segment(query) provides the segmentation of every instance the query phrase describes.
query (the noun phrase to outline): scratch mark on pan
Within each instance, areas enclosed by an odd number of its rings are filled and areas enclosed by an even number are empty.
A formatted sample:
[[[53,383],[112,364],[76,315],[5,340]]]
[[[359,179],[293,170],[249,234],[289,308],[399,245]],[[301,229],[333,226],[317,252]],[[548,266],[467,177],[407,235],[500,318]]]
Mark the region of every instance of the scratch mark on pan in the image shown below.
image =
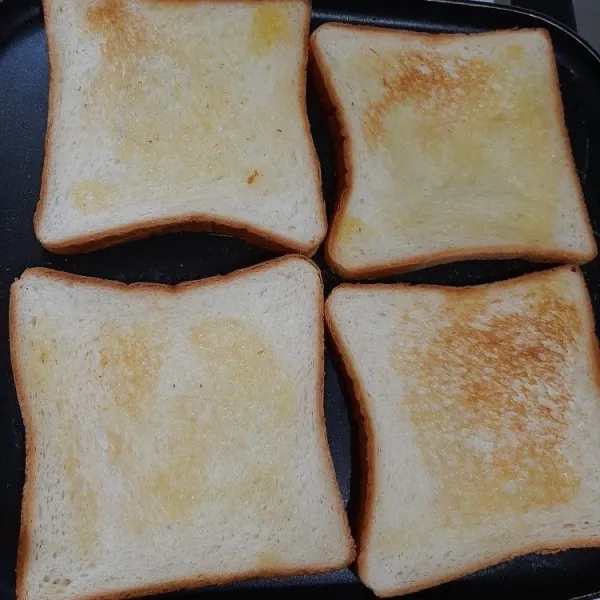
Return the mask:
[[[12,427],[15,438],[15,448],[20,451],[21,446],[21,442],[22,434],[18,425],[17,419],[13,417],[12,422]]]
[[[581,174],[582,184],[586,183],[589,165],[589,137],[587,131],[584,125],[585,137],[585,155],[584,166]]]
[[[580,108],[581,121],[582,128],[585,133],[585,146],[583,164],[583,169],[576,169],[580,176],[582,188],[585,185],[589,168],[589,148],[590,144],[586,125],[587,125],[585,117],[581,114],[582,112]]]

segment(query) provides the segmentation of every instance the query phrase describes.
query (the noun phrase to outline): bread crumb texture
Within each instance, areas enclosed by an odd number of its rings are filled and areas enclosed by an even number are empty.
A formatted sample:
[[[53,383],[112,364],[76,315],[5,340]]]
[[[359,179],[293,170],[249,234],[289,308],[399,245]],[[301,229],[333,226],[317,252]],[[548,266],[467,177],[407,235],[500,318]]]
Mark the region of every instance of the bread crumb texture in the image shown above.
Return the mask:
[[[100,60],[89,86],[83,90],[83,117],[89,131],[110,132],[113,161],[99,166],[96,173],[76,183],[70,192],[70,201],[80,212],[90,215],[110,211],[123,201],[122,193],[113,183],[129,171],[144,173],[135,197],[128,198],[128,202],[143,202],[151,188],[172,180],[231,186],[237,190],[251,184],[267,187],[279,181],[271,155],[263,153],[265,148],[276,148],[283,143],[282,132],[298,115],[298,94],[294,86],[280,86],[280,68],[286,61],[272,59],[285,48],[298,48],[298,39],[291,5],[262,2],[248,8],[247,13],[228,19],[226,14],[213,17],[214,12],[227,7],[188,6],[184,9],[171,2],[148,1],[142,10],[124,0],[102,0],[86,8],[83,27],[100,46]],[[260,60],[269,62],[275,84],[263,88],[264,101],[258,105],[251,98],[255,84],[247,83]],[[186,24],[193,10],[203,10],[203,21],[215,23],[209,32],[205,28],[193,36]],[[269,99],[276,95],[278,110],[274,116]],[[164,197],[165,202],[178,202],[179,194]],[[185,43],[173,36],[185,35]],[[262,174],[260,178],[248,176],[254,172]]]
[[[361,47],[360,53],[340,62],[340,81],[359,90],[355,107],[344,108],[358,121],[363,140],[353,140],[369,158],[364,164],[379,168],[384,174],[373,182],[372,196],[366,200],[382,208],[371,215],[373,221],[360,228],[350,225],[359,215],[348,212],[339,225],[339,244],[366,248],[374,236],[400,236],[416,243],[425,236],[451,234],[453,239],[483,238],[508,243],[552,244],[560,197],[559,174],[564,167],[565,154],[544,151],[555,146],[560,133],[550,66],[537,50],[528,49],[518,41],[480,50],[475,38],[464,43],[437,41],[427,45],[407,42],[404,50]]]
[[[82,361],[74,359],[72,347],[62,346],[52,319],[40,314],[32,325],[23,361],[31,370],[29,394],[42,399],[45,405],[55,405],[62,417],[51,453],[59,458],[74,523],[70,530],[75,537],[68,541],[86,555],[97,551],[98,528],[103,526],[99,506],[109,507],[112,526],[125,527],[134,535],[167,528],[187,528],[209,505],[219,506],[219,514],[232,515],[243,509],[266,523],[285,523],[297,508],[287,480],[293,470],[292,450],[280,443],[294,426],[296,401],[290,376],[257,327],[236,318],[213,318],[200,320],[191,329],[180,351],[192,357],[186,380],[177,379],[165,386],[166,355],[174,350],[166,345],[166,324],[140,322],[127,325],[106,323],[98,329],[96,346],[88,349]],[[95,381],[100,392],[85,399],[87,415],[78,414],[85,408],[76,406],[77,384],[83,380]],[[101,467],[82,463],[85,456],[95,456]],[[99,477],[111,482],[111,490],[103,489]],[[95,428],[92,438],[79,419]],[[256,435],[261,438],[261,453],[256,453]],[[276,564],[270,555],[268,565]]]
[[[569,299],[564,280],[546,280],[522,297],[520,308],[489,299],[484,289],[448,297],[445,302],[440,326],[436,326],[429,343],[425,344],[409,331],[419,331],[419,324],[412,324],[411,312],[401,313],[389,354],[390,364],[407,383],[403,404],[397,410],[409,411],[417,446],[428,469],[439,486],[437,505],[443,527],[464,529],[492,519],[523,516],[529,511],[567,504],[580,491],[581,479],[561,451],[566,440],[568,419],[573,409],[571,368],[566,358],[580,334],[582,326],[576,306]],[[393,551],[409,532],[393,530],[386,535],[388,549]]]
[[[63,458],[65,471],[70,476],[63,478],[74,509],[73,513],[75,538],[71,542],[84,553],[90,553],[94,546],[98,513],[98,501],[94,488],[78,468],[81,441],[77,433],[77,420],[74,414],[69,414],[65,397],[60,390],[61,380],[56,370],[58,366],[71,358],[68,350],[60,347],[58,340],[60,336],[52,319],[45,312],[32,319],[31,329],[25,349],[25,359],[30,375],[28,393],[34,397],[43,398],[45,402],[54,403],[58,412],[63,418],[59,423],[59,429],[52,441],[52,452]]]

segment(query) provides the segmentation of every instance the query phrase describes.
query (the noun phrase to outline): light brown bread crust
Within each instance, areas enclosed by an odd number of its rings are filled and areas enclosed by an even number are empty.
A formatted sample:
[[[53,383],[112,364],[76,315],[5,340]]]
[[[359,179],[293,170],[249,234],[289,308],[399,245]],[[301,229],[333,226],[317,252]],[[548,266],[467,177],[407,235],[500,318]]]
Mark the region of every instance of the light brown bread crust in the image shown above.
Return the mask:
[[[349,392],[348,398],[351,417],[357,424],[358,448],[357,464],[353,463],[352,468],[353,487],[356,476],[358,480],[356,487],[358,498],[355,508],[354,536],[357,552],[356,560],[352,566],[352,570],[358,575],[361,569],[360,560],[360,548],[366,544],[370,530],[369,516],[373,500],[372,495],[373,486],[371,472],[371,463],[374,452],[375,434],[369,413],[365,409],[367,397],[359,379],[350,375],[352,369],[347,357],[342,351],[341,336],[328,312],[326,302],[325,313],[325,319],[328,341],[335,360],[335,364],[340,365],[345,387]]]
[[[100,234],[87,236],[83,238],[75,238],[67,242],[56,244],[41,242],[46,249],[57,254],[85,253],[118,245],[123,243],[147,238],[156,235],[181,232],[205,232],[233,236],[277,252],[297,252],[309,257],[315,253],[319,246],[320,242],[307,246],[291,247],[290,243],[279,236],[256,227],[245,225],[226,219],[217,220],[212,216],[191,215],[185,218],[180,217],[156,219],[150,224],[146,222],[108,230]],[[36,219],[38,214],[36,209]]]
[[[306,77],[309,48],[308,36],[311,16],[311,0],[294,0],[308,7],[303,25],[303,52],[304,60],[298,63],[298,101],[303,109],[300,116],[310,151],[313,173],[319,194],[318,203],[319,218],[323,224],[323,230],[311,244],[295,243],[258,226],[228,218],[198,213],[167,218],[156,218],[109,229],[98,233],[73,237],[56,244],[40,240],[40,223],[48,200],[48,181],[53,155],[51,150],[56,112],[60,101],[58,83],[62,77],[55,33],[49,16],[51,0],[42,0],[50,66],[49,85],[48,118],[44,149],[44,161],[41,179],[40,197],[34,213],[34,230],[37,238],[47,250],[59,254],[84,253],[156,235],[181,231],[206,232],[231,235],[272,250],[297,252],[309,256],[315,253],[327,233],[326,210],[322,192],[322,179],[319,159],[312,138],[306,105]],[[258,4],[262,0],[227,0],[229,4],[251,5]],[[191,3],[210,3],[216,0],[187,0]],[[151,0],[166,3],[178,0]]]
[[[444,584],[474,573],[474,572],[529,554],[554,554],[566,550],[576,548],[593,548],[600,547],[600,540],[595,541],[591,540],[582,540],[578,539],[557,548],[544,548],[534,545],[523,547],[522,551],[515,553],[498,554],[485,561],[474,561],[464,568],[438,578],[432,578],[415,585],[402,588],[397,588],[388,592],[376,594],[379,597],[386,598],[405,595],[413,593]]]
[[[257,579],[261,578],[288,577],[324,573],[333,570],[327,567],[319,567],[315,569],[300,569],[275,572],[264,569],[257,571],[252,571],[234,576],[210,580],[207,578],[200,577],[193,579],[182,580],[168,585],[144,586],[127,591],[114,593],[112,592],[90,596],[79,596],[74,600],[125,600],[130,598],[156,595],[180,590],[184,590],[216,585],[225,585],[244,580]]]
[[[546,249],[534,246],[513,245],[473,248],[457,248],[449,251],[428,253],[403,260],[393,260],[369,265],[364,267],[347,269],[336,260],[334,248],[339,243],[342,220],[347,210],[348,200],[355,184],[355,175],[352,165],[353,148],[347,114],[333,82],[333,75],[317,42],[317,32],[324,28],[343,28],[383,35],[397,35],[397,30],[365,26],[357,26],[340,23],[326,23],[313,32],[310,39],[311,73],[323,104],[328,114],[328,121],[337,151],[339,194],[325,245],[325,259],[332,269],[344,279],[373,279],[389,275],[404,273],[441,264],[466,260],[506,259],[519,258],[535,262],[583,264],[592,260],[598,255],[579,177],[576,169],[565,119],[556,63],[553,59],[553,82],[556,117],[560,126],[568,160],[568,169],[577,187],[579,207],[588,224],[588,241],[593,248],[591,253],[583,253]],[[451,39],[457,34],[434,34],[402,31],[403,36],[421,39],[433,44]],[[548,30],[538,29],[548,43],[550,55],[554,57],[552,42]],[[473,36],[503,36],[506,32],[496,31],[477,34],[459,34]]]
[[[198,577],[115,592],[78,597],[78,600],[94,600],[123,599],[211,585],[220,585],[244,579],[283,577],[326,572],[347,567],[354,561],[356,554],[354,542],[346,518],[343,500],[339,489],[327,439],[324,411],[324,361],[321,359],[317,378],[315,396],[318,402],[315,425],[317,429],[331,495],[337,500],[339,518],[346,524],[347,555],[337,565],[317,565],[295,569],[265,568],[224,577]],[[41,267],[27,269],[25,273],[39,274],[57,280],[75,284],[82,283],[104,289],[118,290],[124,293],[152,293],[173,295],[193,289],[224,284],[262,272],[290,261],[301,260],[310,265],[318,275],[319,291],[315,298],[315,314],[319,325],[318,341],[321,357],[324,353],[323,282],[319,268],[309,259],[301,255],[288,255],[224,275],[220,275],[200,280],[179,283],[173,286],[155,283],[139,283],[127,284],[116,281],[71,274]],[[27,397],[23,387],[24,374],[21,370],[17,343],[17,319],[15,289],[14,283],[10,290],[9,313],[9,329],[10,353],[13,376],[26,434],[26,462],[19,541],[17,555],[16,582],[17,599],[25,599],[25,577],[31,553],[31,540],[29,531],[31,527],[34,500],[33,493],[33,484],[36,471],[36,439]]]
[[[361,450],[364,454],[364,463],[366,470],[361,481],[361,496],[358,511],[359,520],[356,538],[358,556],[356,561],[358,577],[364,581],[367,576],[365,552],[375,515],[374,496],[373,492],[374,484],[371,466],[374,462],[376,455],[374,428],[369,413],[369,400],[349,351],[330,311],[328,299],[325,304],[325,323],[343,367],[344,373],[351,383],[352,396],[351,401],[357,405],[358,424],[362,429],[361,436],[364,446]],[[600,539],[571,538],[565,540],[560,546],[532,544],[525,546],[517,552],[499,553],[485,560],[475,559],[461,569],[422,581],[415,585],[391,589],[385,593],[377,592],[379,597],[389,597],[408,594],[446,583],[488,567],[529,553],[550,554],[573,548],[585,548],[600,547]],[[473,288],[482,289],[489,286],[499,287],[499,282],[474,286],[460,287],[441,286],[425,284],[368,284],[369,288],[391,290],[406,287],[436,290],[447,294],[460,295]],[[592,327],[588,335],[589,352],[594,362],[593,375],[600,394],[600,353],[599,342]],[[507,280],[503,283],[510,285],[517,279],[524,282],[546,277],[553,272],[558,273],[569,270],[583,277],[580,268],[574,265],[568,265]],[[593,324],[594,320],[593,306],[588,292],[584,309]],[[365,284],[342,284],[335,289],[365,289]]]
[[[32,491],[32,483],[36,469],[36,439],[30,426],[31,416],[28,405],[24,398],[23,390],[22,375],[20,370],[16,368],[17,362],[17,357],[15,345],[10,343],[11,363],[13,367],[13,378],[25,429],[25,446],[26,450],[25,481],[23,492],[20,529],[16,565],[16,592],[17,598],[25,598],[24,588],[25,584],[24,577],[31,551],[30,535],[29,531],[31,519]],[[14,311],[9,309],[9,340],[16,338]]]

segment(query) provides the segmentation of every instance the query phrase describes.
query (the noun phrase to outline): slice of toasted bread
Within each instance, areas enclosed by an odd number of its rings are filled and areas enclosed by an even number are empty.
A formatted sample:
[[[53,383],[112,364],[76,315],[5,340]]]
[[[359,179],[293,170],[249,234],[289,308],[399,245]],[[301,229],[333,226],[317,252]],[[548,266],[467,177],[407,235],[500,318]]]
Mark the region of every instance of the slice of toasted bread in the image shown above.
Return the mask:
[[[327,571],[343,567],[353,560],[354,549],[327,445],[323,411],[323,300],[320,274],[312,263],[299,257],[287,257],[227,276],[170,287],[151,284],[127,285],[40,269],[27,270],[11,288],[10,336],[13,371],[26,431],[26,473],[17,572],[18,598],[115,598],[226,582],[234,579]]]
[[[583,276],[576,267],[564,267],[508,281],[470,288],[396,285],[345,285],[335,289],[326,304],[326,321],[353,387],[365,437],[365,461],[358,543],[358,574],[380,597],[401,594],[432,586],[520,554],[582,546],[600,546],[600,430],[600,369],[593,315]]]
[[[539,261],[582,263],[592,259],[597,252],[574,163],[565,125],[552,44],[545,30],[524,30],[471,35],[432,35],[327,23],[316,30],[310,39],[316,74],[326,102],[333,105],[336,126],[343,150],[342,191],[325,250],[330,263],[343,277],[366,278],[464,259],[519,257]]]
[[[312,254],[327,233],[318,159],[311,138],[305,103],[305,88],[310,0],[211,1],[143,0],[43,0],[51,68],[49,116],[41,196],[35,218],[35,231],[42,245],[55,252],[84,251],[160,232],[187,229],[232,233],[269,246]]]

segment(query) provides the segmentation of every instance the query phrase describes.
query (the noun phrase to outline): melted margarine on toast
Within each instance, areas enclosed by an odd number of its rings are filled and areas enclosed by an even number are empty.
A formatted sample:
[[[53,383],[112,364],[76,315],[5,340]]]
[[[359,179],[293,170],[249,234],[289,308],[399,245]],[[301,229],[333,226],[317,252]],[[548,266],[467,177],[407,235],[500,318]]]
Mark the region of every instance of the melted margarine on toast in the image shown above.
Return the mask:
[[[459,247],[472,239],[505,244],[553,244],[560,194],[559,175],[565,169],[558,110],[554,99],[553,76],[548,65],[528,55],[526,48],[518,42],[498,44],[497,48],[479,56],[470,47],[478,42],[465,41],[464,49],[455,41],[450,49],[442,42],[396,52],[364,49],[359,56],[342,62],[343,79],[365,90],[368,101],[355,109],[361,134],[354,144],[369,157],[365,164],[383,173],[368,184],[372,194],[364,200],[374,206],[367,217],[351,204],[338,224],[340,253],[349,245],[356,249],[367,248],[374,235],[422,243],[429,235],[461,241]]]
[[[426,345],[413,334],[407,334],[411,313],[401,313],[389,355],[390,364],[408,385],[399,411],[408,409],[418,450],[438,488],[435,510],[443,527],[463,529],[485,523],[492,519],[518,518],[538,509],[549,509],[569,503],[580,490],[581,479],[562,452],[566,439],[568,422],[573,406],[573,376],[566,357],[579,338],[582,326],[577,306],[566,298],[566,284],[559,279],[549,279],[522,296],[516,295],[513,301],[521,306],[516,308],[489,299],[485,290],[474,290],[448,298]],[[390,549],[411,536],[410,531],[391,531],[384,536]]]
[[[165,382],[169,349],[165,324],[154,320],[125,326],[108,323],[99,328],[93,345],[85,352],[76,355],[49,315],[39,315],[31,326],[24,358],[30,370],[28,393],[38,397],[38,402],[58,411],[59,432],[51,453],[59,458],[74,538],[69,541],[87,555],[97,550],[104,516],[109,522],[138,534],[165,528],[184,528],[194,524],[204,511],[214,509],[226,519],[242,514],[265,525],[285,521],[294,513],[296,500],[288,485],[292,459],[289,444],[282,444],[294,426],[296,403],[293,385],[284,365],[256,327],[237,318],[199,318],[178,350],[188,354],[194,367],[182,374],[176,371],[172,382]],[[82,401],[77,385],[88,379],[95,390]],[[84,423],[95,429],[91,435]]]
[[[102,0],[87,8],[83,28],[99,41],[101,60],[88,91],[84,90],[83,117],[87,128],[108,131],[110,135],[112,163],[97,165],[97,172],[77,182],[70,192],[70,202],[84,214],[102,213],[123,202],[143,202],[153,189],[168,182],[192,182],[199,189],[207,185],[227,186],[231,189],[275,187],[281,179],[273,169],[271,152],[278,148],[281,154],[290,153],[289,123],[298,121],[299,95],[293,86],[263,86],[261,103],[252,98],[257,76],[250,72],[262,59],[298,43],[289,6],[261,2],[252,7],[246,20],[228,20],[226,28],[208,32],[204,29],[196,34],[179,32],[185,39],[177,39],[178,26],[186,31],[183,21],[190,19],[194,10],[200,10],[201,4],[178,11],[175,2],[148,1],[143,11],[132,9],[126,0]],[[126,182],[136,178],[136,196],[124,198],[122,181]],[[268,67],[275,78],[290,77],[288,66],[283,74],[276,60]],[[164,197],[164,202],[177,202],[181,187],[178,192]],[[170,10],[170,24],[159,14]],[[209,20],[213,17],[207,12],[202,18]],[[273,112],[273,96],[278,110]]]
[[[197,515],[199,504],[214,503],[226,514],[245,505],[254,513],[273,520],[284,517],[293,505],[293,499],[287,497],[284,479],[289,467],[285,448],[272,447],[272,435],[278,436],[290,426],[294,408],[294,398],[292,384],[274,353],[258,331],[235,318],[217,318],[198,321],[187,338],[198,366],[197,377],[173,384],[173,392],[165,399],[159,399],[153,380],[160,371],[161,348],[153,345],[144,329],[103,331],[101,339],[101,369],[105,368],[114,404],[108,411],[106,421],[109,459],[127,483],[123,499],[126,517],[136,530],[154,527],[158,524],[187,524]],[[161,452],[144,469],[145,451],[140,457],[131,446],[141,435],[156,436],[154,442]],[[162,415],[160,424],[152,414],[154,410]],[[261,456],[256,456],[258,443]]]

